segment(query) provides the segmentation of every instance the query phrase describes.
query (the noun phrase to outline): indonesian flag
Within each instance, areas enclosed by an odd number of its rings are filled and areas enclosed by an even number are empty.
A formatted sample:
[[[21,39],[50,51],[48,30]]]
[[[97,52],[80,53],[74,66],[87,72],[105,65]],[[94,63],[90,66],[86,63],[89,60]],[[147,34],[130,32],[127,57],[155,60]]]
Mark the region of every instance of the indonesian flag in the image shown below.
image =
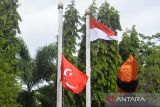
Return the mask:
[[[84,74],[84,73],[80,71],[73,65],[62,55],[61,70],[61,79],[63,87],[70,91],[74,93],[80,94],[84,88],[88,79],[88,76]]]
[[[111,40],[117,40],[117,36],[115,34],[115,32],[114,32],[109,28],[101,23],[97,21],[91,17],[90,18],[90,41],[93,41],[98,39]]]

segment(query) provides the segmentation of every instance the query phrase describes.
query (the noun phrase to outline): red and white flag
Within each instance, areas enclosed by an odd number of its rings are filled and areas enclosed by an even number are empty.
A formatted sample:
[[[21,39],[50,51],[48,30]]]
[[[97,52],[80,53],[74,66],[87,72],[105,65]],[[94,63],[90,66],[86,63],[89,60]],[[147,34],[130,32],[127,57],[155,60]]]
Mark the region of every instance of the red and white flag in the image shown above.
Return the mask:
[[[61,79],[63,87],[70,91],[74,93],[78,93],[77,94],[81,93],[85,86],[88,79],[88,76],[84,74],[84,73],[80,71],[73,65],[62,55],[61,71]]]
[[[118,40],[116,35],[115,32],[114,32],[109,28],[103,24],[95,20],[94,18],[90,17],[90,41],[93,41],[98,39],[111,40]]]

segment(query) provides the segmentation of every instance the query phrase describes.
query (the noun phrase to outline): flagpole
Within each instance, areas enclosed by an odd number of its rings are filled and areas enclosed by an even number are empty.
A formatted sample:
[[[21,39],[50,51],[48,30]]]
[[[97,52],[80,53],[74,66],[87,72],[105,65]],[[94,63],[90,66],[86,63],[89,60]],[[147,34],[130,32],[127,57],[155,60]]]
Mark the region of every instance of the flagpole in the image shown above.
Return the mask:
[[[58,21],[58,58],[57,73],[57,100],[56,107],[62,107],[62,84],[60,80],[61,76],[61,68],[60,70],[62,55],[61,57],[62,53],[62,39],[63,25],[63,4],[62,0],[59,0],[58,5],[59,16]]]
[[[85,13],[86,17],[86,75],[88,76],[88,80],[86,86],[86,107],[91,107],[91,81],[90,83],[91,77],[91,69],[90,65],[91,67],[90,60],[90,36],[89,32],[90,34],[89,28],[90,30],[90,10],[88,9],[87,8]]]

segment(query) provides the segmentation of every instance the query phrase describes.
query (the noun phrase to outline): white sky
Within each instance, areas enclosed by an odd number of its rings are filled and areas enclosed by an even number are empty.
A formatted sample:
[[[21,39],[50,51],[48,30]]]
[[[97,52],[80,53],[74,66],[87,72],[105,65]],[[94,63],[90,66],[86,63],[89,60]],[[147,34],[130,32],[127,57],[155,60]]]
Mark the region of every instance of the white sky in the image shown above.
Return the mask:
[[[38,48],[51,43],[55,41],[56,39],[55,37],[58,33],[58,13],[57,4],[58,0],[19,0],[20,5],[18,10],[22,19],[22,22],[20,22],[20,27],[22,33],[19,35],[22,36],[26,43],[32,56],[34,57]],[[120,12],[120,20],[123,31],[127,28],[131,28],[133,26],[131,25],[136,25],[136,29],[141,33],[148,35],[157,34],[155,33],[160,32],[160,0],[107,0],[110,4],[112,6]],[[85,10],[92,2],[92,0],[75,0],[76,2],[76,7],[78,10],[81,16],[85,14]],[[64,0],[64,12],[66,7],[70,2],[72,0]],[[98,7],[106,0],[97,0],[97,5]]]

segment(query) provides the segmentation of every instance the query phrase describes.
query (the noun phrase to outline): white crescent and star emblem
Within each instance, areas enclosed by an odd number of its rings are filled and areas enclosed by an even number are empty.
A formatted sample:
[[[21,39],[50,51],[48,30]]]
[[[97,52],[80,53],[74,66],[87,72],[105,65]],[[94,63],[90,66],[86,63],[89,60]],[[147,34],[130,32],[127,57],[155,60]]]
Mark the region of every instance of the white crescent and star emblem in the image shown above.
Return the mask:
[[[66,68],[64,71],[64,78],[66,79],[67,76],[71,77],[73,74],[71,71],[73,70]],[[70,88],[74,89],[76,87],[74,87],[67,82],[66,81],[66,86],[70,87]],[[67,75],[67,71],[68,73],[70,71],[69,75]]]
[[[65,69],[64,72],[64,76],[67,76],[67,72],[69,71],[73,71],[70,69]],[[69,73],[69,75],[70,75],[70,74]]]

